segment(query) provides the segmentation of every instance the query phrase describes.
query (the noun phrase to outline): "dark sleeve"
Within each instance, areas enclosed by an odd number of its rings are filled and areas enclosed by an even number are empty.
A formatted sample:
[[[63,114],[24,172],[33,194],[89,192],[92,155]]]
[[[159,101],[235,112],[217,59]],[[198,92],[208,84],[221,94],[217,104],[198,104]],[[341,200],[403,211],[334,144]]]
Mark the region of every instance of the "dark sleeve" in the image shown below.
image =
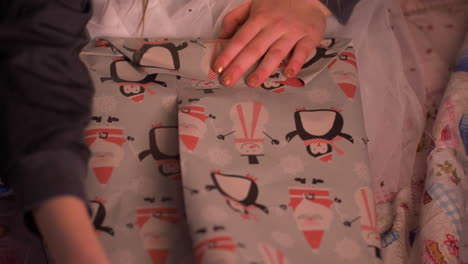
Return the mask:
[[[89,153],[83,139],[83,133],[89,119],[93,88],[86,69],[79,59],[79,52],[88,40],[85,28],[91,14],[89,0],[8,0],[0,3],[0,65],[1,113],[2,131],[0,135],[2,153],[6,159],[0,168],[1,177],[14,191],[24,211],[28,213],[47,199],[61,195],[70,195],[85,199],[83,180],[87,172],[87,164]]]
[[[327,7],[337,19],[339,23],[344,24],[346,24],[351,16],[352,13],[354,8],[359,1],[360,0],[320,0],[323,4],[327,6]]]

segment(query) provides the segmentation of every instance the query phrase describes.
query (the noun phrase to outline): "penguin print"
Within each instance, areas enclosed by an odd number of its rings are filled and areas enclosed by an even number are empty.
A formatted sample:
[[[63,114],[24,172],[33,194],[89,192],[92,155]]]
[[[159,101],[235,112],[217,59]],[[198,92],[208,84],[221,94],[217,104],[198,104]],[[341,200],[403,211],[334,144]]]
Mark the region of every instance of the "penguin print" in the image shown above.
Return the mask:
[[[149,132],[149,149],[142,151],[138,156],[140,161],[143,161],[149,154],[155,160],[159,171],[163,176],[172,178],[173,179],[180,179],[180,163],[178,145],[178,126],[164,126],[159,124],[152,127]]]
[[[108,226],[104,226],[104,222],[106,218],[106,209],[104,205],[105,201],[99,198],[95,198],[97,199],[91,200],[88,203],[92,213],[91,220],[92,218],[92,223],[94,227],[97,231],[101,231],[111,236],[114,236],[114,232],[113,228]]]
[[[167,40],[150,40],[145,38],[140,46],[135,49],[125,48],[130,51],[134,51],[133,56],[133,60],[139,67],[146,68],[154,68],[165,69],[171,71],[177,71],[181,68],[179,53],[182,50],[188,47],[188,43],[186,41],[182,42],[178,45],[175,45],[174,43]]]
[[[264,89],[279,94],[285,92],[286,86],[298,87],[302,87],[304,86],[304,82],[300,79],[296,78],[284,78],[280,80],[281,76],[278,68],[278,70],[271,75],[270,75],[268,79],[259,86],[263,88]]]
[[[307,110],[303,109],[297,109],[294,115],[296,130],[291,132],[286,135],[286,139],[289,143],[297,134],[306,146],[307,153],[314,158],[318,158],[322,161],[327,162],[331,160],[332,156],[331,152],[334,151],[340,155],[345,153],[335,145],[335,142],[342,139],[345,139],[354,144],[353,138],[349,135],[342,132],[344,121],[342,116],[338,110],[332,109]]]
[[[268,215],[268,208],[264,205],[257,203],[257,201],[259,194],[259,189],[255,178],[248,174],[244,176],[231,174],[226,174],[216,171],[211,173],[211,178],[213,182],[213,185],[206,185],[206,191],[216,190],[221,194],[230,208],[234,211],[238,213],[244,218],[258,220],[256,216],[251,213],[252,208],[259,209]]]
[[[151,95],[155,95],[157,93],[149,86],[154,85],[160,85],[167,88],[167,84],[165,82],[157,80],[158,73],[148,74],[134,66],[130,60],[124,57],[114,59],[110,65],[110,77],[102,77],[100,82],[111,81],[116,82],[119,86],[119,90],[122,95],[130,99],[135,102],[141,102],[144,98],[146,92]]]
[[[233,130],[226,134],[217,136],[218,139],[223,140],[228,136],[233,134],[236,148],[242,156],[247,156],[249,164],[259,164],[258,156],[264,156],[264,143],[266,138],[268,138],[272,145],[278,145],[279,141],[273,138],[265,132],[265,125],[268,120],[268,113],[262,102],[244,102],[236,104],[231,108],[230,115],[231,119],[233,122]]]
[[[338,55],[338,53],[328,53],[328,50],[333,47],[336,41],[332,38],[333,39],[327,39],[322,41],[320,46],[316,48],[303,65],[302,69],[306,68],[319,61],[320,59],[325,58],[332,58]]]

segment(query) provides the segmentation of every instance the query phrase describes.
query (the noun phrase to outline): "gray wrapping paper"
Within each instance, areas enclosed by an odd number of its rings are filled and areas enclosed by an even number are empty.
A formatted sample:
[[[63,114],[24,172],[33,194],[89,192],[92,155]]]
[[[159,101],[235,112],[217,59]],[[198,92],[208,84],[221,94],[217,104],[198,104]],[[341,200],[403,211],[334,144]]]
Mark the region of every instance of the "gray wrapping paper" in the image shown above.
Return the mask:
[[[82,53],[82,59],[88,67],[96,87],[93,115],[85,139],[92,153],[87,186],[95,227],[113,263],[260,263],[277,264],[316,261],[320,263],[380,263],[380,240],[376,227],[376,217],[367,159],[367,140],[364,129],[355,57],[350,39],[325,39],[309,58],[295,78],[287,78],[281,73],[286,61],[259,88],[250,88],[241,81],[233,87],[223,87],[209,67],[227,42],[217,40],[167,40],[110,38],[94,40]]]

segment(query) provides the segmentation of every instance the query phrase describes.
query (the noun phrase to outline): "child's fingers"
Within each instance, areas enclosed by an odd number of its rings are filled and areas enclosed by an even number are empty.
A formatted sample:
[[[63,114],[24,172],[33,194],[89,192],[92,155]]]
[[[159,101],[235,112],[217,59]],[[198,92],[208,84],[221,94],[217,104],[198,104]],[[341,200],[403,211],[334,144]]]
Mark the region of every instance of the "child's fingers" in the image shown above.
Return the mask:
[[[240,25],[244,23],[247,19],[249,15],[250,7],[253,1],[249,0],[242,4],[225,15],[223,19],[222,24],[221,30],[219,33],[218,38],[219,38],[223,39],[232,37],[232,36]]]
[[[216,60],[213,66],[213,71],[218,73],[222,73],[226,68],[231,63],[233,59],[237,57],[242,50],[249,44],[264,27],[264,25],[259,23],[253,19],[249,19],[235,34],[233,38],[229,42],[225,49],[221,53]]]
[[[252,87],[256,87],[265,81],[278,67],[283,59],[289,54],[291,50],[294,46],[297,40],[289,36],[284,36],[275,42],[268,51],[258,66],[253,73],[249,76],[247,80],[247,84]]]
[[[278,33],[268,29],[263,30],[248,43],[235,57],[223,73],[221,80],[225,86],[230,86],[237,82],[245,72],[261,58],[267,52],[270,47],[278,38]]]
[[[298,72],[309,55],[322,38],[326,22],[327,10],[317,1],[301,1],[296,5],[291,5],[291,1],[275,0],[250,0],[227,15],[223,23],[223,31],[220,36],[228,36],[234,34],[232,39],[221,53],[212,66],[214,71],[218,73],[223,73],[221,80],[226,86],[233,86],[247,70],[262,56],[266,57],[254,74],[249,77],[251,87],[255,86],[268,77],[271,72],[276,68],[281,60],[296,46],[291,59],[284,72],[287,77],[292,77]],[[293,44],[283,40],[275,44],[286,33]],[[271,54],[264,54],[270,49]],[[273,48],[273,44],[278,45]]]
[[[284,70],[283,74],[288,78],[294,77],[299,71],[311,53],[316,47],[320,42],[310,37],[305,37],[298,41],[295,47],[291,57],[287,65]]]

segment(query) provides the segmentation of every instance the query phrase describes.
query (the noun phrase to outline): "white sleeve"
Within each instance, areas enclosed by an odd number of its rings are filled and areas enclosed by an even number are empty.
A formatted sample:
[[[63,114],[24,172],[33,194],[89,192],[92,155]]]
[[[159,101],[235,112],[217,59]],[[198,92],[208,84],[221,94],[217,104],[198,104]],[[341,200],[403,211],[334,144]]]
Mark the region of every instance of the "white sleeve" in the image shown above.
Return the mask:
[[[218,32],[221,26],[222,19],[226,13],[241,4],[244,0],[151,0],[146,11],[144,25],[140,27],[140,22],[143,15],[142,10],[141,0],[130,1],[128,0],[93,0],[93,16],[87,27],[91,37],[105,36],[110,37],[144,37],[167,38],[196,38],[209,39],[216,38]]]

